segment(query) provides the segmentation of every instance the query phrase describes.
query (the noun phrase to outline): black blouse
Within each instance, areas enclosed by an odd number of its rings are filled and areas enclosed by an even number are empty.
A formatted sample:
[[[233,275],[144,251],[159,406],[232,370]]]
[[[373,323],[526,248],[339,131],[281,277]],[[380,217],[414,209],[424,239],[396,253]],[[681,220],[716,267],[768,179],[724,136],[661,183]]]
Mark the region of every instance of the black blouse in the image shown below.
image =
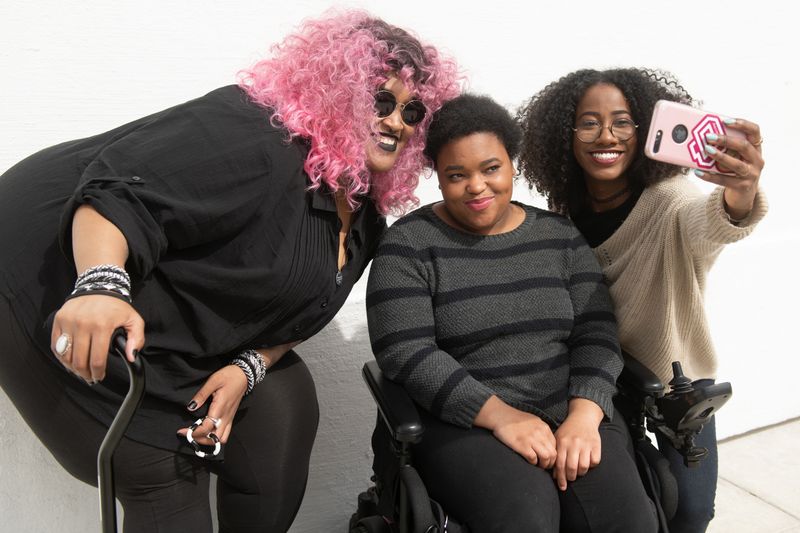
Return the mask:
[[[333,318],[372,257],[386,223],[367,198],[356,214],[347,241],[347,263],[340,274],[337,268],[340,224],[333,197],[324,188],[308,192],[308,178],[302,167],[308,148],[301,138],[289,142],[286,130],[271,125],[269,111],[251,102],[239,87],[229,86],[105,133],[49,148],[19,163],[0,178],[4,196],[10,188],[16,197],[14,218],[24,231],[2,233],[2,244],[12,253],[0,259],[0,291],[16,305],[18,317],[28,328],[44,355],[58,364],[48,350],[52,315],[72,288],[76,274],[70,254],[71,220],[78,205],[89,204],[121,230],[129,246],[128,270],[132,278],[133,305],[145,320],[146,344],[142,352],[149,380],[145,400],[128,433],[133,439],[176,450],[181,444],[173,433],[198,416],[187,412],[185,405],[207,377],[242,349],[265,347],[312,337]],[[127,387],[127,374],[122,361],[111,357],[106,380],[91,388],[64,373],[70,395],[101,421],[109,424]]]
[[[595,248],[610,238],[623,223],[633,209],[641,194],[639,189],[632,194],[620,205],[612,209],[601,212],[595,212],[588,208],[572,217],[573,222],[586,239],[591,248]]]

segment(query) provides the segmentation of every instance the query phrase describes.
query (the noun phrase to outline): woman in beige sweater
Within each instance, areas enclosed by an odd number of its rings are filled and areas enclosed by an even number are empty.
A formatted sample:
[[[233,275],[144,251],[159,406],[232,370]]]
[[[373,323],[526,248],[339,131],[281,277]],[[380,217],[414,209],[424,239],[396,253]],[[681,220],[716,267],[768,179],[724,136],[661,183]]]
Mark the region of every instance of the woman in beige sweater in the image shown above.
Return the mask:
[[[735,177],[696,171],[697,177],[719,185],[710,195],[703,195],[676,167],[645,158],[643,149],[653,107],[659,98],[692,105],[692,98],[669,73],[635,69],[616,69],[603,71],[581,70],[567,75],[536,94],[519,112],[525,135],[519,165],[531,187],[546,195],[551,209],[569,216],[586,238],[602,266],[616,310],[621,347],[667,382],[671,379],[671,361],[681,361],[685,374],[695,380],[714,380],[717,362],[703,305],[706,276],[724,245],[747,236],[768,210],[766,202],[757,185],[764,164],[759,126],[743,119],[725,119],[727,127],[745,133],[746,141],[724,135],[707,138],[706,154],[735,172]],[[704,532],[713,516],[717,474],[716,436],[713,418],[698,437],[697,444],[709,448],[709,456],[698,469],[687,470],[676,451],[659,438],[659,447],[668,458],[679,484],[679,509],[669,528],[673,532]],[[740,153],[740,161],[723,152],[722,147],[728,147]]]

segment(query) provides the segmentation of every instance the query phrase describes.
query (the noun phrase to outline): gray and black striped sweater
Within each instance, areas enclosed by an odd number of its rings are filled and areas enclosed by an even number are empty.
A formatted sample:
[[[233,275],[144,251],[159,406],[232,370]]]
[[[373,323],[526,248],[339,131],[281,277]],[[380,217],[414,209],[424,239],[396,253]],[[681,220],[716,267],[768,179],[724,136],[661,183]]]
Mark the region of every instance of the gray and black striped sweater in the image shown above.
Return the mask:
[[[471,427],[477,413],[492,394],[512,406],[537,415],[555,427],[567,417],[569,398],[580,397],[595,401],[610,419],[616,379],[622,368],[614,314],[598,262],[582,236],[565,217],[519,203],[527,212],[522,225],[508,233],[486,236],[465,233],[448,226],[427,205],[400,219],[385,233],[371,267],[366,300],[371,345],[379,366],[388,378],[403,385],[415,401],[440,419],[462,427]]]

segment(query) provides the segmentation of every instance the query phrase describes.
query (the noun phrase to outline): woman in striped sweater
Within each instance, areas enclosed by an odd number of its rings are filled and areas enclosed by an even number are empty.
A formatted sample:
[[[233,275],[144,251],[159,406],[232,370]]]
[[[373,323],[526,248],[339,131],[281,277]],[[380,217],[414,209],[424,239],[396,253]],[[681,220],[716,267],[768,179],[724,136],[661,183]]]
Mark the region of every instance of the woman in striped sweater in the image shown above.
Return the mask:
[[[644,157],[644,135],[649,129],[652,109],[659,98],[691,105],[693,99],[669,73],[632,69],[584,70],[571,73],[538,92],[520,112],[524,136],[520,165],[530,185],[547,196],[551,209],[568,216],[586,238],[602,266],[615,307],[621,348],[646,365],[666,383],[671,379],[671,361],[681,361],[685,374],[693,379],[714,380],[717,362],[702,302],[706,276],[724,245],[746,237],[767,211],[766,201],[757,184],[764,164],[760,147],[762,140],[758,125],[743,119],[726,119],[726,126],[746,133],[746,141],[723,135],[707,138],[707,155],[735,172],[735,177],[696,171],[698,177],[720,186],[709,195],[703,195],[676,167]],[[716,437],[713,417],[695,442],[711,452],[698,468],[689,470],[667,440],[658,434],[660,451],[667,456],[679,485],[679,508],[669,528],[672,533],[704,532],[713,516],[717,474]],[[741,161],[724,153],[723,146],[737,150]]]
[[[384,236],[371,269],[367,298],[370,338],[377,361],[387,377],[402,384],[420,407],[426,430],[424,441],[414,448],[415,463],[430,493],[457,519],[478,532],[537,531],[654,531],[656,522],[627,448],[627,432],[613,412],[612,398],[622,365],[611,304],[599,267],[584,239],[565,217],[511,201],[515,169],[512,161],[518,150],[520,131],[506,110],[488,98],[467,95],[448,102],[434,117],[426,144],[426,154],[434,161],[444,201],[423,207],[396,222]],[[381,427],[376,431],[376,468],[382,468]]]

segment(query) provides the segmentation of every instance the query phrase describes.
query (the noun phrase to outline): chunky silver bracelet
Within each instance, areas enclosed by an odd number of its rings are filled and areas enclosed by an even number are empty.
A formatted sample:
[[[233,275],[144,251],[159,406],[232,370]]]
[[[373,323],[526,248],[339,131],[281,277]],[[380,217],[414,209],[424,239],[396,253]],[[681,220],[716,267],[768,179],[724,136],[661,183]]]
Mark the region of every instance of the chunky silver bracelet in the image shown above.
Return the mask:
[[[249,349],[251,350],[246,350],[239,354],[239,357],[244,358],[250,363],[254,371],[255,384],[259,384],[264,378],[268,367],[261,354],[255,350]]]
[[[110,264],[106,264],[89,268],[78,276],[73,290],[67,299],[92,294],[102,294],[119,297],[125,301],[131,304],[131,285],[130,278],[126,271],[120,267]]]
[[[244,350],[244,351],[237,355],[231,360],[231,364],[238,366],[246,375],[248,382],[248,387],[245,394],[249,394],[257,384],[263,381],[268,367],[262,356],[255,350]]]
[[[103,264],[89,268],[79,275],[76,281],[76,286],[80,285],[85,281],[92,278],[101,277],[111,277],[118,278],[121,283],[130,289],[131,281],[127,272],[122,268],[113,264]]]
[[[247,379],[247,389],[244,395],[250,394],[255,386],[255,377],[252,369],[248,363],[245,360],[238,358],[238,356],[231,360],[230,364],[239,367],[244,373]]]

